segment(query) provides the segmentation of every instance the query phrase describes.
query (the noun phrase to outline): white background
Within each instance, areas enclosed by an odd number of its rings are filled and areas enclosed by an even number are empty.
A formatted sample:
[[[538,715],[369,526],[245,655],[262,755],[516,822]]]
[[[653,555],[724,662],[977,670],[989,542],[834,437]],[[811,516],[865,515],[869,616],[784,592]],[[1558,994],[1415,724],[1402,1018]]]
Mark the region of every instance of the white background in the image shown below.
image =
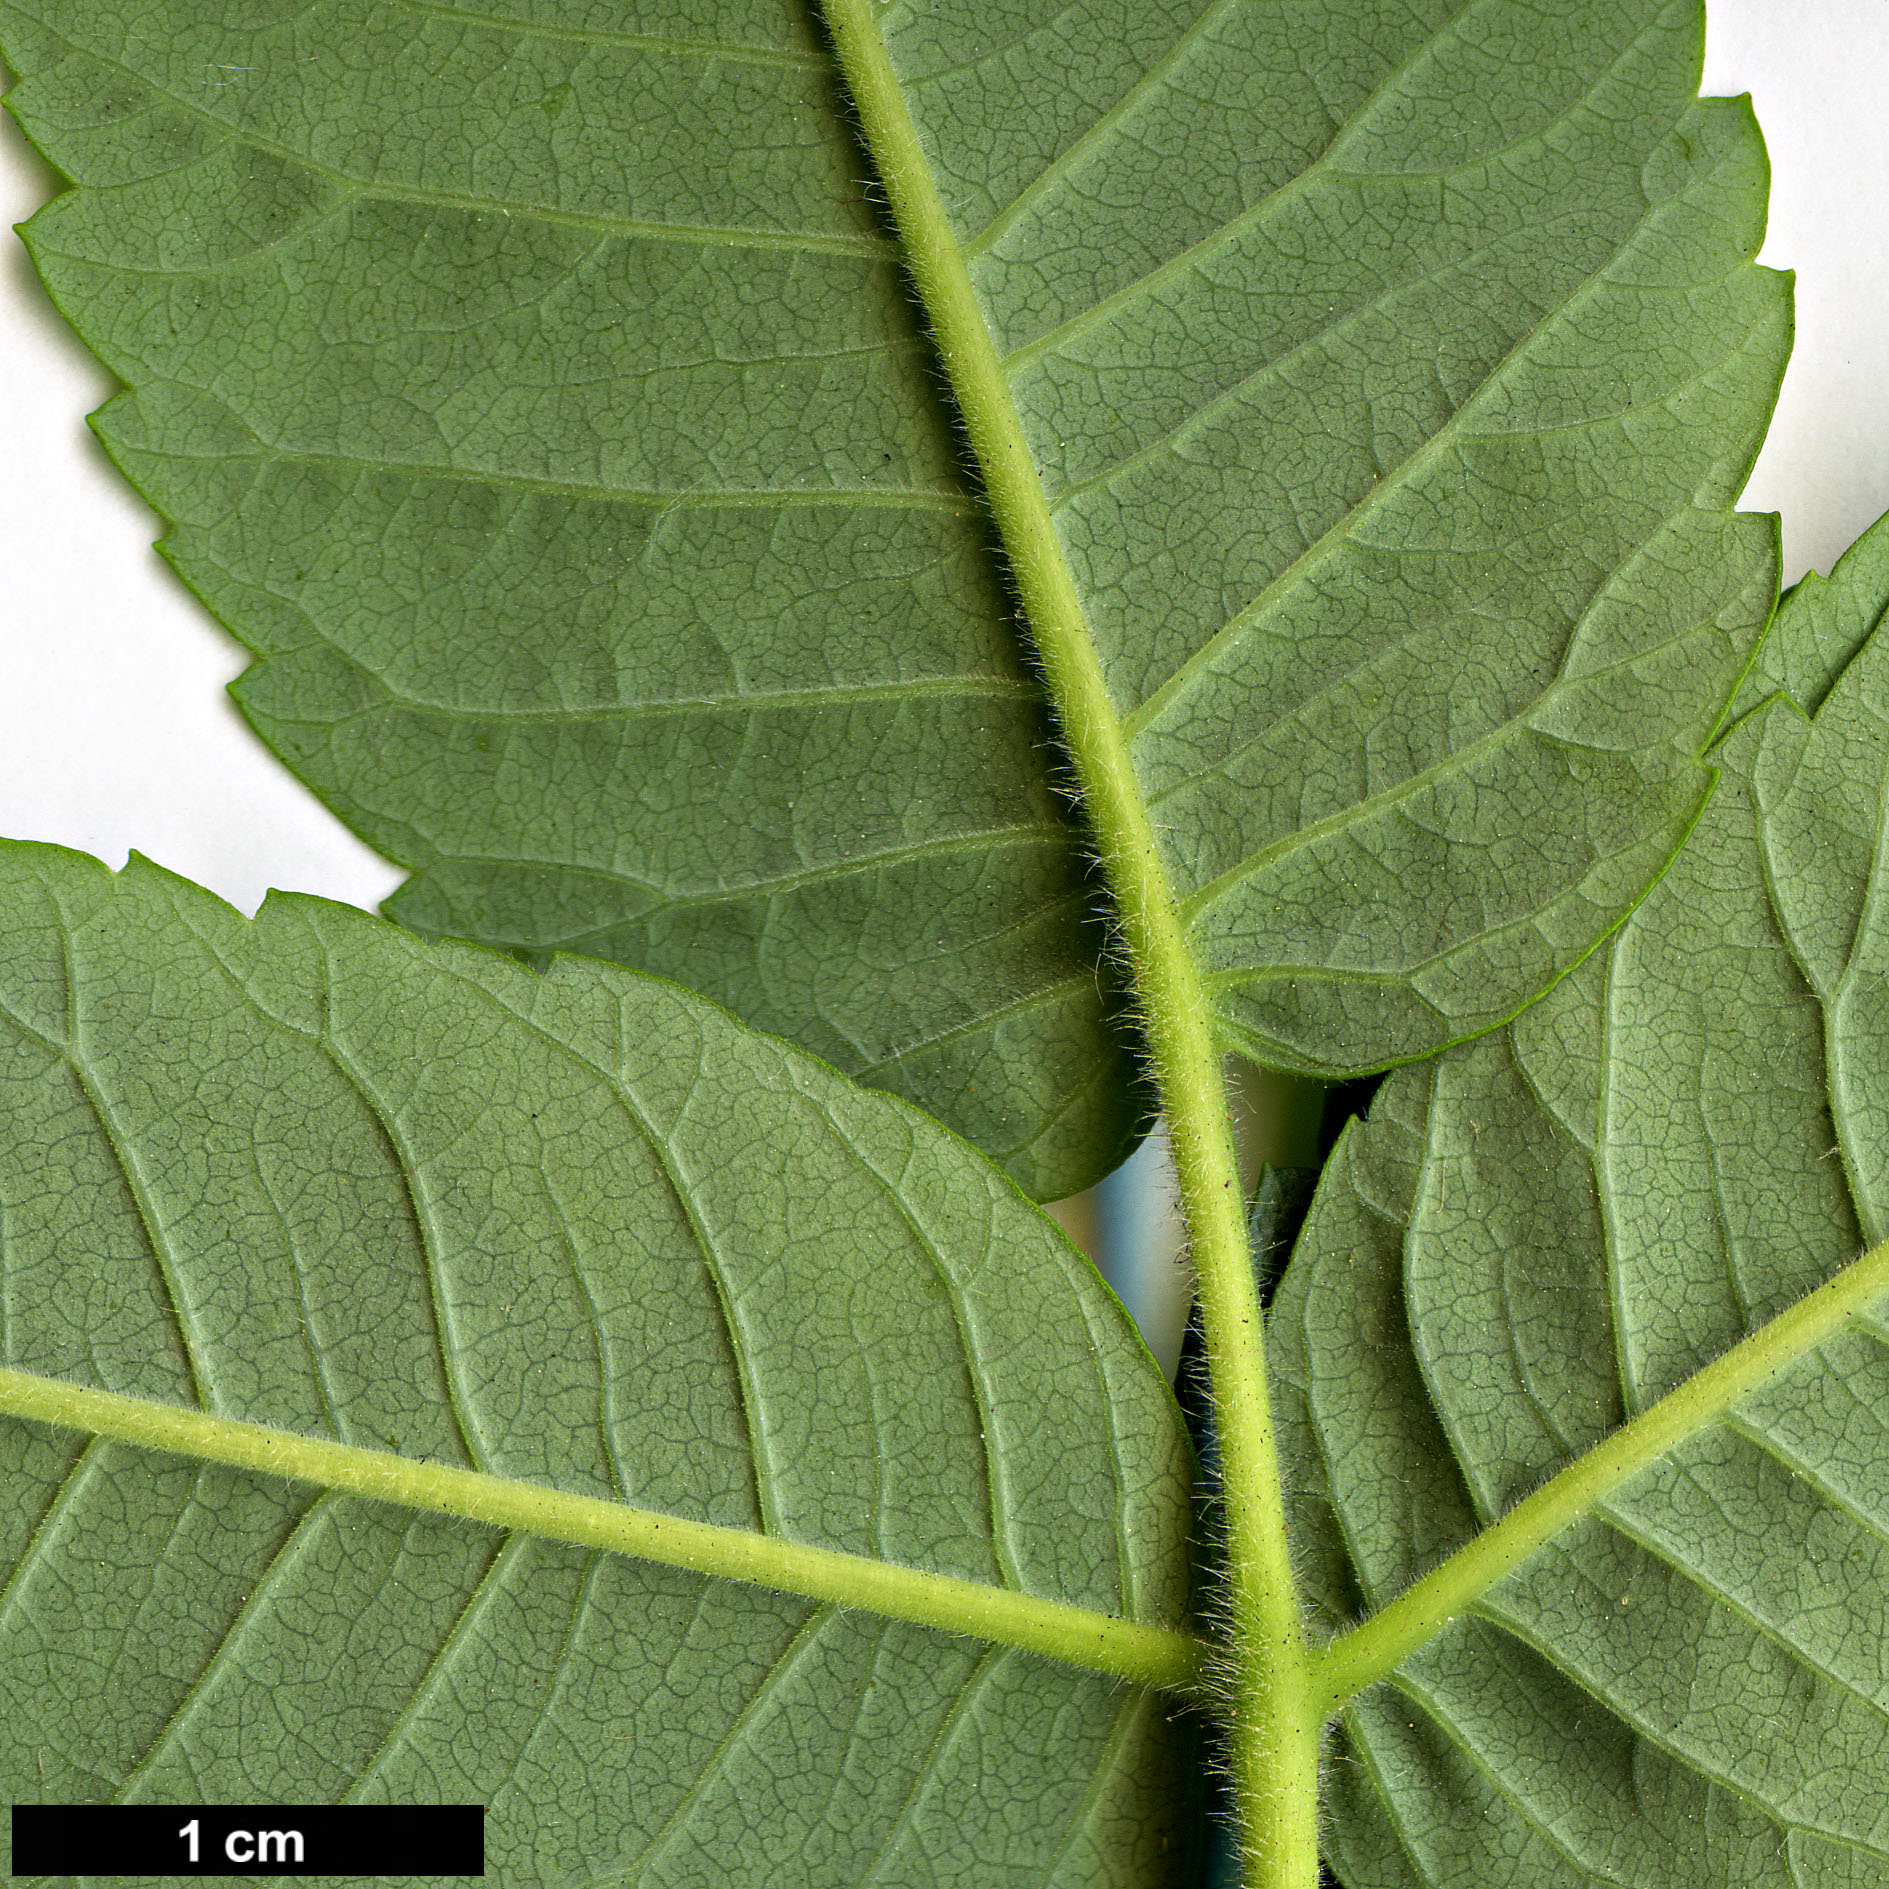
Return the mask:
[[[373,906],[400,876],[353,840],[258,744],[221,692],[243,659],[149,549],[157,522],[118,480],[81,423],[113,388],[48,307],[17,244],[0,236],[0,835],[72,844],[118,865],[133,846],[251,910],[272,884]],[[1705,90],[1753,93],[1774,161],[1773,215],[1764,261],[1798,271],[1798,342],[1774,429],[1745,503],[1783,514],[1787,578],[1829,561],[1889,504],[1889,157],[1880,100],[1889,76],[1889,0],[1713,0]],[[52,185],[10,124],[0,129],[0,224],[23,220]]]

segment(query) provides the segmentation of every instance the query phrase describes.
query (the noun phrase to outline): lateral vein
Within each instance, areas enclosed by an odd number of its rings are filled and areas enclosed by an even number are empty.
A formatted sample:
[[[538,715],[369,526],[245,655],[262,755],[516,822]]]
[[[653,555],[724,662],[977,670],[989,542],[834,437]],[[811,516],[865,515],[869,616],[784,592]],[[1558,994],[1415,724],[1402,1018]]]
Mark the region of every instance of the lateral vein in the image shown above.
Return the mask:
[[[1313,1685],[1325,1716],[1390,1672],[1458,1615],[1472,1609],[1493,1586],[1574,1522],[1597,1510],[1612,1492],[1685,1441],[1723,1419],[1736,1403],[1844,1329],[1889,1291],[1889,1240],[1869,1250],[1820,1288],[1777,1316],[1594,1447],[1371,1618],[1330,1642],[1312,1658]]]

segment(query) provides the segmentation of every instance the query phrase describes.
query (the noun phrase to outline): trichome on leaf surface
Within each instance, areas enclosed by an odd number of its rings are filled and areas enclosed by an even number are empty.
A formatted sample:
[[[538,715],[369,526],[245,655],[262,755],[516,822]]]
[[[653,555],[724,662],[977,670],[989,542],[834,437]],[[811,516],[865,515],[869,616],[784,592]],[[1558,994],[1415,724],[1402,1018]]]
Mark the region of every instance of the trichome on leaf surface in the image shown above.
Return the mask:
[[[13,114],[69,184],[25,230],[48,292],[126,389],[94,421],[185,581],[255,657],[236,694],[262,739],[356,832],[412,873],[382,918],[280,895],[252,923],[162,870],[18,844],[0,854],[1,1763],[16,1801],[485,1802],[492,1872],[509,1884],[1194,1885],[1206,1866],[1208,1769],[1225,1771],[1252,1888],[1469,1889],[1860,1889],[1889,1877],[1889,660],[1889,528],[1778,604],[1775,521],[1735,511],[1788,352],[1788,285],[1758,267],[1767,166],[1746,105],[1696,97],[1703,20],[1693,0],[824,0],[2,0]],[[1180,1409],[1116,1300],[1038,1207],[1115,1166],[1145,1127],[1166,1110],[1199,1297],[1219,1504],[1208,1525]],[[1255,1278],[1222,1078],[1224,1053],[1326,1079],[1393,1071],[1329,1160],[1269,1312]]]

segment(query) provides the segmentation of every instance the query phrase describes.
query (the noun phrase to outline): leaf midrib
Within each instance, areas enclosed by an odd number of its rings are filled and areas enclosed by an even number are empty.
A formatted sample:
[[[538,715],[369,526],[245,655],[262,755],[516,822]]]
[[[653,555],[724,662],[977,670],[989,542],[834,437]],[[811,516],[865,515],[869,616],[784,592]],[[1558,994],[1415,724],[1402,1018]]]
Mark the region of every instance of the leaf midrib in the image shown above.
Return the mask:
[[[1616,1430],[1360,1625],[1330,1640],[1314,1658],[1314,1683],[1328,1712],[1387,1675],[1458,1615],[1469,1611],[1496,1583],[1574,1523],[1599,1511],[1613,1492],[1686,1441],[1724,1421],[1736,1405],[1803,1358],[1856,1325],[1889,1290],[1888,1240],[1867,1252]]]
[[[436,1513],[756,1586],[999,1644],[1145,1685],[1187,1693],[1199,1686],[1209,1648],[1187,1631],[1119,1618],[1070,1603],[757,1532],[709,1523],[450,1464],[426,1461],[9,1369],[0,1369],[0,1413],[137,1447],[281,1478],[408,1510]]]
[[[1305,1656],[1261,1344],[1264,1316],[1249,1250],[1225,1081],[1209,998],[1177,912],[1172,888],[1075,578],[1051,517],[1041,474],[871,0],[826,0],[825,18],[977,464],[1080,788],[1135,977],[1150,1058],[1168,1118],[1207,1342],[1224,1479],[1232,1657],[1231,1750],[1251,1842],[1302,1878],[1317,1871],[1317,1724],[1306,1716]]]

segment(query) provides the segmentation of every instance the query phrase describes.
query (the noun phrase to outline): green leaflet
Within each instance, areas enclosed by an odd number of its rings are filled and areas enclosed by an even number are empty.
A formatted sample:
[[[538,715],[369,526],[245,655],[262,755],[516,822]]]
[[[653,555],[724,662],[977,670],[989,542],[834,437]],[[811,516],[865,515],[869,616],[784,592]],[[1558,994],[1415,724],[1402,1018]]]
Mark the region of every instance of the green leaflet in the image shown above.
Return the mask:
[[[873,10],[990,331],[1226,1041],[1264,1063],[1331,1072],[1415,1057],[1503,1020],[1595,945],[1661,870],[1703,799],[1695,756],[1770,605],[1771,528],[1728,512],[1767,418],[1788,339],[1783,284],[1749,266],[1762,226],[1766,164],[1744,106],[1694,100],[1701,22],[1690,0],[1545,8],[1512,0],[1291,4],[895,0]]]
[[[1889,538],[1879,529],[1864,534],[1840,560],[1828,579],[1811,571],[1789,592],[1780,610],[1780,630],[1765,639],[1734,707],[1740,716],[1782,690],[1807,714],[1816,713],[1833,683],[1889,610]]]
[[[359,832],[418,871],[390,908],[408,924],[538,952],[561,944],[666,972],[946,1116],[1041,1194],[1070,1188],[1118,1156],[1137,1112],[1098,986],[1090,886],[1048,778],[1042,718],[894,254],[869,216],[820,42],[799,8],[535,9],[494,19],[436,0],[336,0],[284,9],[17,0],[2,10],[23,123],[81,188],[34,220],[33,252],[59,302],[134,391],[100,421],[114,455],[173,523],[169,554],[260,660],[240,696],[264,736]],[[1771,527],[1728,511],[1767,416],[1787,341],[1783,286],[1749,265],[1763,225],[1764,159],[1742,107],[1694,103],[1698,24],[1691,4],[1270,6],[900,0],[875,10],[986,315],[1228,1042],[1267,1062],[1331,1073],[1408,1059],[1503,1020],[1592,948],[1665,866],[1706,789],[1696,757],[1770,604]]]
[[[1690,844],[1614,944],[1506,1030],[1393,1079],[1327,1176],[1279,1302],[1273,1333],[1309,1597],[1327,1629],[1379,1605],[1567,1462],[1882,1237],[1885,1132],[1880,849],[1889,749],[1889,639],[1856,640],[1841,627],[1881,616],[1889,531],[1879,526],[1835,573],[1793,593],[1772,635],[1765,668],[1820,704],[1813,723],[1782,697],[1745,718],[1718,751],[1728,773]],[[1889,1437],[1889,1307],[1881,1304],[1606,1498],[1347,1709],[1332,1777],[1332,1857],[1349,1889],[1418,1884],[1857,1885],[1878,1883],[1889,1863]]]
[[[172,525],[166,555],[258,660],[236,694],[264,738],[366,840],[416,872],[388,908],[410,926],[543,954],[579,949],[671,975],[960,1127],[1041,1198],[1075,1192],[1119,1161],[1147,1109],[1097,967],[1096,892],[1046,762],[1049,739],[893,251],[875,229],[824,58],[790,7],[540,11],[543,32],[467,20],[454,6],[333,0],[311,7],[57,5],[0,8],[6,53],[26,75],[12,106],[49,158],[86,187],[49,207],[29,238],[54,297],[132,392],[98,418],[108,449]]]
[[[200,891],[138,863],[117,879],[73,853],[0,848],[0,1146],[4,1367],[292,1433],[281,1461],[297,1482],[3,1420],[5,1603],[0,1609],[0,1768],[15,1800],[487,1801],[502,1881],[1164,1883],[1190,1839],[1193,1733],[1158,1696],[1017,1651],[762,1588],[323,1491],[293,1444],[310,1436],[649,1510],[1174,1629],[1187,1619],[1190,1460],[1174,1403],[1117,1305],[1073,1249],[986,1162],[936,1125],[664,982],[565,960],[542,977],[491,953],[426,943],[340,906],[278,897],[252,926]]]

